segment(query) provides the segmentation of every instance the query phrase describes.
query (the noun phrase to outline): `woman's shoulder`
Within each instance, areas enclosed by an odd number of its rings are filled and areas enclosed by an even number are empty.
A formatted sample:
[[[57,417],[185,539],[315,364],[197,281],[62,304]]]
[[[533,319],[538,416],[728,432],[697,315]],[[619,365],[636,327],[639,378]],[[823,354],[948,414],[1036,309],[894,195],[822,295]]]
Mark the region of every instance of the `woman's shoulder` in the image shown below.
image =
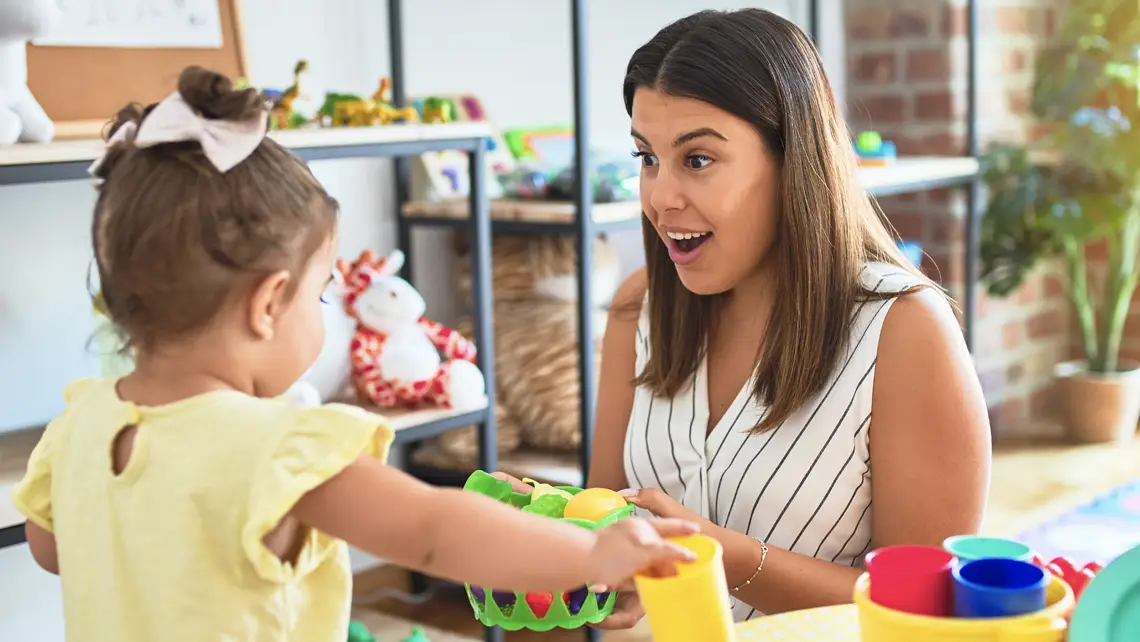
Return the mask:
[[[930,285],[929,281],[909,270],[893,264],[878,262],[866,262],[859,273],[860,285],[869,292],[884,293],[897,293],[923,286]]]
[[[646,268],[642,267],[631,273],[617,289],[612,299],[610,307],[610,315],[613,321],[635,323],[643,315],[648,292],[648,281]]]

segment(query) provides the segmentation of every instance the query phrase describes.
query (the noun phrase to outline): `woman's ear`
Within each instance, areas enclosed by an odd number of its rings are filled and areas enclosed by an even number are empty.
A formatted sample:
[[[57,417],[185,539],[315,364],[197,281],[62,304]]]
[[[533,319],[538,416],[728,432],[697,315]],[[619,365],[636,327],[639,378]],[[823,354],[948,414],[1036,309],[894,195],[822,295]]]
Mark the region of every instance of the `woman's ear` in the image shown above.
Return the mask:
[[[273,338],[278,321],[286,306],[287,287],[292,277],[287,270],[281,270],[265,277],[255,285],[249,301],[249,307],[247,313],[247,325],[253,335],[262,340],[269,340]]]

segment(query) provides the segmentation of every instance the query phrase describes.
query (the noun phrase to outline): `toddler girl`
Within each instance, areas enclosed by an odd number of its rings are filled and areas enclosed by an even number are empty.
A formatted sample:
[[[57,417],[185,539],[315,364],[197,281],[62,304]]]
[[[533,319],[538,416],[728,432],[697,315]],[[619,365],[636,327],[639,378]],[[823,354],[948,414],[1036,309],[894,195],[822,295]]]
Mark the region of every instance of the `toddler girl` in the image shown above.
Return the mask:
[[[300,161],[265,135],[268,114],[254,90],[234,91],[228,79],[198,67],[183,71],[175,94],[145,109],[126,107],[109,128],[107,152],[91,169],[102,181],[94,214],[93,242],[105,309],[135,354],[135,370],[119,380],[79,380],[65,387],[66,410],[48,426],[13,497],[27,521],[27,540],[39,565],[61,575],[68,640],[91,642],[263,641],[342,642],[347,634],[351,581],[346,542],[386,560],[439,577],[517,590],[562,591],[586,584],[624,585],[641,568],[688,559],[688,552],[664,539],[695,530],[688,522],[628,520],[595,532],[518,511],[474,493],[430,487],[383,463],[393,435],[383,418],[344,404],[302,409],[282,396],[316,358],[323,342],[321,302],[334,266],[337,205]]]

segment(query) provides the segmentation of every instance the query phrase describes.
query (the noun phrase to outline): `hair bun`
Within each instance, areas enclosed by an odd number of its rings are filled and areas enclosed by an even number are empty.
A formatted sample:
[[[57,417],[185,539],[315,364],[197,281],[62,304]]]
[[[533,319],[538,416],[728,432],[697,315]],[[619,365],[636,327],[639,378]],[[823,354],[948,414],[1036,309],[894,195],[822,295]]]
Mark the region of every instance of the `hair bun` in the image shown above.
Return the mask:
[[[264,107],[264,103],[255,89],[234,90],[232,81],[224,75],[198,66],[190,66],[183,70],[178,80],[178,90],[184,100],[195,110],[207,118],[236,121],[243,121],[255,117]]]

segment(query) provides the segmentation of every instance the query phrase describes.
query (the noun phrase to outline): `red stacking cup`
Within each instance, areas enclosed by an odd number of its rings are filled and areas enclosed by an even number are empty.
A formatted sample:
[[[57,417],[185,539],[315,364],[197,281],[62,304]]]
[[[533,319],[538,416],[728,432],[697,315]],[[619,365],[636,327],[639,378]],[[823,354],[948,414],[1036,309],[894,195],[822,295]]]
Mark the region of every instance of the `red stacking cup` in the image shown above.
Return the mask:
[[[925,546],[889,546],[872,551],[866,555],[865,562],[870,581],[870,600],[886,608],[913,614],[940,617],[947,617],[952,615],[952,571],[957,559],[942,548]]]

